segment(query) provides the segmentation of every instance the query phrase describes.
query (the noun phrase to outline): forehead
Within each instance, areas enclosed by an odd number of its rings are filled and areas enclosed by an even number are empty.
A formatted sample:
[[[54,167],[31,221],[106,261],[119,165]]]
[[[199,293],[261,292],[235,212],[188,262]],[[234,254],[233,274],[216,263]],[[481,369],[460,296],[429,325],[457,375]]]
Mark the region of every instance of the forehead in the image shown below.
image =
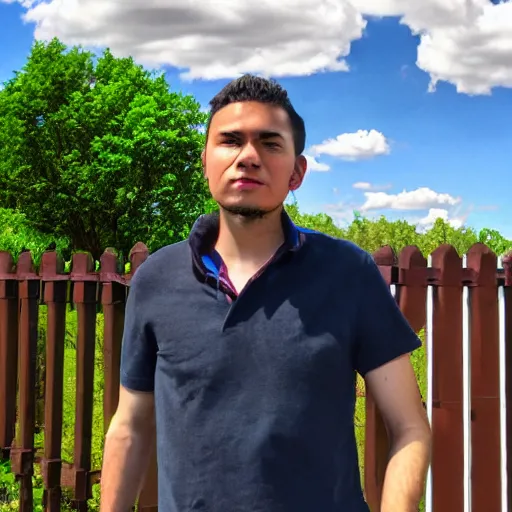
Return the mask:
[[[210,131],[214,133],[239,131],[240,132],[257,132],[270,130],[279,132],[284,136],[289,132],[291,136],[292,129],[288,114],[283,108],[269,104],[249,101],[243,102],[232,103],[222,108],[213,116],[210,126]]]

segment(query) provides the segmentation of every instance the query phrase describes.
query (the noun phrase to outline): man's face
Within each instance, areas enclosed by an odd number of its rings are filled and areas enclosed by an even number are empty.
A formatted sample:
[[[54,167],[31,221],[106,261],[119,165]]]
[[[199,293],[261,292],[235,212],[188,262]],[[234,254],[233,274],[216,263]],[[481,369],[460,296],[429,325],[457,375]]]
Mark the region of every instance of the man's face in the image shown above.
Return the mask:
[[[284,202],[290,190],[298,189],[303,180],[306,169],[306,159],[302,156],[296,157],[291,123],[285,109],[258,102],[240,102],[231,104],[216,112],[211,121],[208,139],[203,158],[205,172],[213,198],[226,210],[254,210],[262,213],[274,210]]]

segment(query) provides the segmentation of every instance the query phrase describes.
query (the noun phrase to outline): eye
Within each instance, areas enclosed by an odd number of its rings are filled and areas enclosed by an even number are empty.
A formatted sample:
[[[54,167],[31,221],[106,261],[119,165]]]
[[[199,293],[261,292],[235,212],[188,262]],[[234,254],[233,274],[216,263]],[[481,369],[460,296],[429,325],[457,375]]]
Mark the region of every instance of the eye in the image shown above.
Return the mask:
[[[266,141],[268,142],[264,142],[264,145],[269,148],[272,149],[276,149],[280,147],[278,143],[276,142]]]
[[[236,146],[240,144],[240,141],[234,138],[226,138],[221,141],[222,146],[223,145],[230,146]]]

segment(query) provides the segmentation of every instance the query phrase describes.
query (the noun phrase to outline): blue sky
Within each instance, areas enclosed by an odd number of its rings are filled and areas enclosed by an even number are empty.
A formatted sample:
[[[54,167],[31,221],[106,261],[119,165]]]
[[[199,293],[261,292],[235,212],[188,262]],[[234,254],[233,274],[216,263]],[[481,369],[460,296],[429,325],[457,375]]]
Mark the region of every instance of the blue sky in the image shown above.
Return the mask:
[[[287,88],[298,112],[305,118],[307,130],[307,151],[313,167],[296,196],[302,209],[312,212],[327,212],[342,224],[350,221],[354,208],[367,215],[405,218],[426,228],[438,214],[458,225],[495,228],[512,239],[512,122],[512,3],[483,0],[408,0],[406,9],[402,0],[294,0],[282,0],[280,6],[263,0],[264,8],[245,12],[235,0],[195,3],[162,0],[158,12],[138,0],[125,3],[111,0],[24,2],[0,0],[0,82],[11,77],[24,63],[34,38],[58,37],[68,44],[109,45],[117,55],[133,55],[138,63],[164,69],[171,87],[194,95],[204,106],[233,75],[248,71],[274,76]]]

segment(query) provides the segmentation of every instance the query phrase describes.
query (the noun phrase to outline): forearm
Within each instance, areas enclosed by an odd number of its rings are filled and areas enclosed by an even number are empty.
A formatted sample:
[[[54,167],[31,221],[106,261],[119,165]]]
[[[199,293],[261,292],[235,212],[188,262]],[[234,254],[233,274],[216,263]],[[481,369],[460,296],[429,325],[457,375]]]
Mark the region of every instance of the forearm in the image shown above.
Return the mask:
[[[134,505],[142,486],[149,463],[151,452],[148,448],[151,446],[151,436],[141,433],[135,434],[126,428],[119,427],[110,429],[106,438],[101,479],[101,512],[128,512]]]
[[[426,429],[408,431],[398,436],[391,442],[390,459],[386,471],[380,512],[418,512],[420,502],[424,492],[426,476],[430,460],[430,432]]]

